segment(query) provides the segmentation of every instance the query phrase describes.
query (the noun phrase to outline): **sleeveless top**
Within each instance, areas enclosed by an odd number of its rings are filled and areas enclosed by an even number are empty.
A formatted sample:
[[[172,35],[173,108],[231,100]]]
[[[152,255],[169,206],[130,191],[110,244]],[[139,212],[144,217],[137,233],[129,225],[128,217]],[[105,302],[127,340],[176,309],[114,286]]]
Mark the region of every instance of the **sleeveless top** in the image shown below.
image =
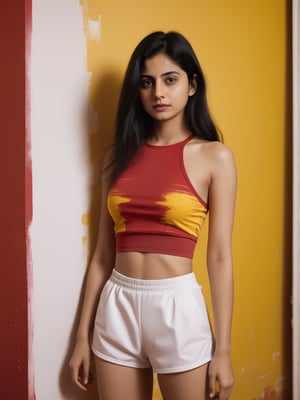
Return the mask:
[[[197,240],[208,211],[207,203],[198,194],[192,185],[188,177],[184,166],[183,157],[184,146],[194,137],[190,136],[177,144],[158,146],[145,143],[139,150],[137,155],[129,165],[120,175],[110,189],[108,196],[108,208],[114,222],[117,252],[135,252],[158,253],[192,258]]]

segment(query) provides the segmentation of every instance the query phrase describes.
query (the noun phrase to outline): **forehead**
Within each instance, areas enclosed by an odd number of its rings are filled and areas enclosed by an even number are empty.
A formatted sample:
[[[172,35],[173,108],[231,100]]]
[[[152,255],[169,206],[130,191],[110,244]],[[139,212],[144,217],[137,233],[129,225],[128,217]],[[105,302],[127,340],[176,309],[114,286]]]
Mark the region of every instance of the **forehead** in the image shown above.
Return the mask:
[[[144,65],[142,71],[143,74],[156,75],[160,75],[167,72],[171,71],[175,71],[179,73],[182,73],[186,72],[182,70],[171,58],[166,55],[162,53],[158,53],[152,57],[145,60]]]

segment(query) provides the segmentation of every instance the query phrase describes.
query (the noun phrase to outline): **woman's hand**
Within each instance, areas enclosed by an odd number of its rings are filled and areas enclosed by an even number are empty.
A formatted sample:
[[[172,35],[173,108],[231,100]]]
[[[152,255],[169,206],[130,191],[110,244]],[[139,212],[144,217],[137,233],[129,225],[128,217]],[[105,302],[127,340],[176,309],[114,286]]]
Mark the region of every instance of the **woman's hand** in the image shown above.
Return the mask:
[[[230,355],[228,354],[216,354],[210,363],[208,372],[209,382],[209,395],[211,399],[217,398],[220,400],[228,400],[230,396],[232,389],[234,380],[233,376],[233,372],[231,364]],[[216,385],[217,381],[219,384],[219,393],[216,392]]]
[[[73,383],[77,385],[81,390],[87,391],[86,385],[88,384],[90,376],[89,372],[90,368],[91,355],[90,348],[88,340],[82,339],[78,339],[74,351],[70,360],[69,365],[71,372]]]

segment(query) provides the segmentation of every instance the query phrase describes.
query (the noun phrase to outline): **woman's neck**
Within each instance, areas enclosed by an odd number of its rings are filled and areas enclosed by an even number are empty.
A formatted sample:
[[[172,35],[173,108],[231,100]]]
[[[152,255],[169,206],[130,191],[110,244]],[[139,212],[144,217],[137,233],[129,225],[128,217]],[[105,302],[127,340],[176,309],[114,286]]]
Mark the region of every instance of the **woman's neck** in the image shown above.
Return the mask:
[[[189,136],[192,133],[188,129],[184,123],[180,125],[177,123],[175,124],[170,121],[159,121],[155,123],[153,133],[149,142],[150,143],[155,144],[166,145],[175,143],[180,141]]]

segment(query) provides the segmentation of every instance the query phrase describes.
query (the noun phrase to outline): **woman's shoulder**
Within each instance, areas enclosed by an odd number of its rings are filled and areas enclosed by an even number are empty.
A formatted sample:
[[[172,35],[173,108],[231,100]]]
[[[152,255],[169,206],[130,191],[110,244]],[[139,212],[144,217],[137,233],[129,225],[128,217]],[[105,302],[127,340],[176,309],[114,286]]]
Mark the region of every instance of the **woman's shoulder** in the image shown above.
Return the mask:
[[[226,163],[234,161],[234,156],[232,150],[228,146],[221,142],[217,141],[209,141],[196,138],[193,138],[191,143],[195,149],[195,152],[198,153],[198,156],[204,157],[209,160],[220,163]]]

